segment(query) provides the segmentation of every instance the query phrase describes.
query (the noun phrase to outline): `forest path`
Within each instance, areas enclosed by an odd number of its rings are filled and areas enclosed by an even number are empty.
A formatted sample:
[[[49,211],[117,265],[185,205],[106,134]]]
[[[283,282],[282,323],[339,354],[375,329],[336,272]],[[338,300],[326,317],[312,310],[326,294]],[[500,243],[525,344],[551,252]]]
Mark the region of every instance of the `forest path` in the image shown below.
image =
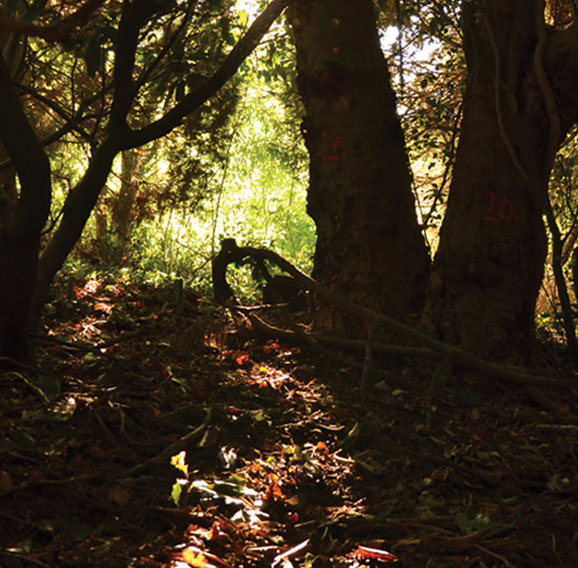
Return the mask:
[[[52,336],[39,342],[39,374],[25,369],[0,375],[0,567],[5,568],[36,566],[62,567],[305,568],[399,565],[405,567],[578,566],[578,458],[578,391],[548,393],[551,410],[546,411],[511,386],[455,373],[451,368],[392,358],[382,362],[390,386],[380,382],[367,403],[361,404],[358,372],[280,342],[242,342],[223,312],[190,296],[179,316],[163,291],[88,279],[54,301],[46,324]]]

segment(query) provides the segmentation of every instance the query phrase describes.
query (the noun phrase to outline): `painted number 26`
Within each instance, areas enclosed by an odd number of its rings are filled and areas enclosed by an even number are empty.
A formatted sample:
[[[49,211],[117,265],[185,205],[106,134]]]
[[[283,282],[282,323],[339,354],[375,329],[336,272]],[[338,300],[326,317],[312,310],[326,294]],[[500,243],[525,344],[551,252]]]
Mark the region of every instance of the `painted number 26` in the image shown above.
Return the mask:
[[[485,191],[484,196],[488,201],[488,205],[483,214],[482,221],[491,222],[496,222],[503,221],[510,222],[514,216],[514,203],[509,199],[504,196],[501,200],[497,198],[495,193],[491,191]]]

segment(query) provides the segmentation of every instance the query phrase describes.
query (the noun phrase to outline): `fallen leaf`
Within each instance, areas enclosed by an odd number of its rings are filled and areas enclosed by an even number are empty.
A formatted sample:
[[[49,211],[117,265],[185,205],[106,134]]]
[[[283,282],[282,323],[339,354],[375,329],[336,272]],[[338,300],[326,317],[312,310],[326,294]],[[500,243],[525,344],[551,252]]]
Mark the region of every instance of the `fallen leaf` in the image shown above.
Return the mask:
[[[125,488],[120,485],[114,485],[108,492],[108,500],[122,507],[126,506],[130,500],[130,494]]]
[[[14,489],[14,485],[8,472],[2,470],[0,473],[0,493],[6,493],[11,491]]]
[[[250,357],[248,353],[242,353],[238,355],[237,355],[235,359],[235,363],[236,362],[238,366],[242,366],[248,362]]]
[[[183,560],[188,563],[191,567],[198,568],[206,568],[208,565],[204,556],[201,552],[198,552],[189,548],[188,548],[183,551]]]
[[[360,545],[354,553],[355,557],[359,559],[368,559],[377,560],[381,562],[389,563],[398,562],[399,560],[396,556],[385,550],[378,549],[374,548],[365,547]]]

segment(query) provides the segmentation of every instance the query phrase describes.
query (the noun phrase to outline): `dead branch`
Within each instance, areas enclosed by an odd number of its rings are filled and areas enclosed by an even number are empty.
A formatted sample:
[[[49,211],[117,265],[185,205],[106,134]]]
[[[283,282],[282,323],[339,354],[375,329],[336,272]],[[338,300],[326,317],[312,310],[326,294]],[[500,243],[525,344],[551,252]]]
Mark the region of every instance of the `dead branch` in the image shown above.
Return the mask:
[[[226,278],[226,269],[229,264],[250,257],[258,263],[268,261],[287,273],[297,281],[302,288],[315,293],[334,305],[348,312],[368,321],[370,325],[378,325],[399,333],[421,345],[426,346],[438,357],[447,358],[453,363],[485,374],[496,379],[526,386],[533,385],[545,387],[574,388],[577,384],[574,379],[539,375],[524,367],[500,364],[484,360],[458,347],[446,344],[393,318],[355,303],[314,280],[301,270],[273,251],[252,247],[238,247],[234,239],[224,239],[221,250],[213,262],[213,284],[216,300],[221,304],[238,304]]]

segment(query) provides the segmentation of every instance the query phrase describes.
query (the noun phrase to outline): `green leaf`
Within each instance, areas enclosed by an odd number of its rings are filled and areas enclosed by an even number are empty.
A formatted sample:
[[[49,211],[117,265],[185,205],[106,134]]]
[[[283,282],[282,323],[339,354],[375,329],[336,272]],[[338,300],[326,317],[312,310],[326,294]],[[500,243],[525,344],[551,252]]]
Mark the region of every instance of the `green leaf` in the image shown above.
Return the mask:
[[[179,505],[182,493],[182,486],[178,481],[173,484],[171,492],[171,498],[175,505],[177,506]]]
[[[473,518],[468,517],[467,515],[459,511],[456,515],[456,523],[462,533],[466,535],[477,533],[482,533],[486,532],[491,528],[493,524],[488,517],[480,513],[479,513]]]
[[[91,352],[86,353],[83,358],[85,362],[89,363],[95,361],[97,357],[95,353],[91,351]]]
[[[248,14],[246,10],[241,10],[237,12],[237,14],[239,23],[241,26],[245,26],[248,22]]]
[[[40,375],[35,383],[36,387],[41,391],[42,391],[48,400],[54,400],[61,392],[61,384],[58,378],[53,376],[45,375]]]
[[[269,417],[268,416],[263,409],[259,409],[251,412],[253,419],[257,422],[261,422],[267,419]]]

